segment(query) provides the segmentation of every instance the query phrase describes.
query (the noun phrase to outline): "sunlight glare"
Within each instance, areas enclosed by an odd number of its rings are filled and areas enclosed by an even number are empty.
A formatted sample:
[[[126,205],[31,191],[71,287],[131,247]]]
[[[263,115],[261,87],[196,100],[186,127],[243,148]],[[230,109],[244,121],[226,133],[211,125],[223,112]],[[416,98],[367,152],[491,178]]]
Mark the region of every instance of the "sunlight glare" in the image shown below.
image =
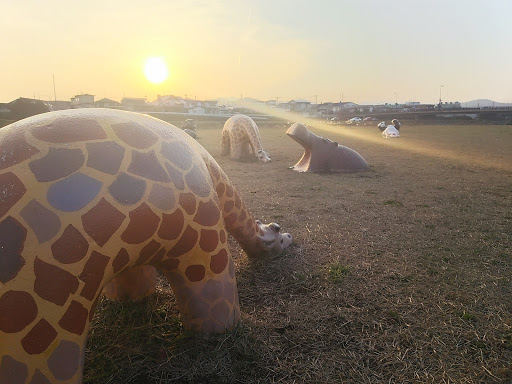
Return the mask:
[[[151,57],[146,60],[144,66],[144,73],[147,79],[151,82],[155,84],[159,84],[167,79],[169,75],[167,65],[162,57]]]

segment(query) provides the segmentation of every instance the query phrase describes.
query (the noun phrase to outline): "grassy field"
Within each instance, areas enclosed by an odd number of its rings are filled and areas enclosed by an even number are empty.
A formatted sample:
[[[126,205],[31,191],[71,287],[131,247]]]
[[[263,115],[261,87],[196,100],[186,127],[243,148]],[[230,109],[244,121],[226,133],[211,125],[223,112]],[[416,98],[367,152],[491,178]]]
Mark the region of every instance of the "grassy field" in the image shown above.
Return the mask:
[[[236,262],[242,321],[232,333],[204,338],[182,330],[172,292],[163,280],[158,293],[138,303],[116,303],[103,298],[98,307],[91,329],[85,360],[84,382],[89,383],[409,383],[512,383],[512,126],[402,126],[400,139],[383,139],[376,127],[310,127],[314,132],[357,150],[369,163],[370,171],[351,174],[301,174],[287,169],[301,158],[302,148],[274,124],[259,124],[264,145],[274,160],[270,164],[240,163],[219,157],[222,122],[203,122],[198,127],[198,141],[214,156],[236,186],[254,215],[266,222],[275,221],[294,236],[295,244],[284,254],[272,260],[250,262],[231,238],[230,245]]]

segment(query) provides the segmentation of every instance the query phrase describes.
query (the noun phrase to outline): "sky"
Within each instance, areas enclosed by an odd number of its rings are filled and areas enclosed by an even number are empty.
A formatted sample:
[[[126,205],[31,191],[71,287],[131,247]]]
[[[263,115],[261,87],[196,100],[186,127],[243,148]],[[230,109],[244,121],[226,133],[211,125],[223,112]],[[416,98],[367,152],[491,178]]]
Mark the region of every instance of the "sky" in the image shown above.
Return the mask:
[[[418,102],[437,103],[441,94],[443,101],[467,101],[484,98],[499,102],[512,102],[512,1],[508,0],[219,0],[90,0],[86,1],[36,0],[0,0],[0,102],[8,102],[20,97],[48,100],[65,100],[82,93],[92,94],[98,100],[104,97],[119,101],[124,97],[145,97],[150,102],[158,95],[173,95],[200,100],[243,97],[281,101],[304,99],[314,102],[349,101],[362,104]],[[150,83],[144,73],[144,61],[151,57],[162,57],[168,67],[169,78],[160,84]]]

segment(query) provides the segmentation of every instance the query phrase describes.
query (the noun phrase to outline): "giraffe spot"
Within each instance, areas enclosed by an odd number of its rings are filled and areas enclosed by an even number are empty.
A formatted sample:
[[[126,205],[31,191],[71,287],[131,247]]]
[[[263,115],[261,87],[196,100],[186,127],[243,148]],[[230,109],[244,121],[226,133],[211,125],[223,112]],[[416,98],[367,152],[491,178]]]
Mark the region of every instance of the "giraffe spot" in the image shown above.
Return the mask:
[[[129,261],[130,260],[128,252],[123,248],[121,248],[121,249],[116,256],[112,264],[114,273],[116,273],[120,271]]]
[[[188,169],[192,164],[192,159],[193,155],[191,150],[181,142],[163,142],[161,152],[164,157],[177,166],[182,169]]]
[[[21,341],[22,346],[27,353],[31,355],[35,354],[39,354],[45,351],[50,345],[57,336],[57,332],[50,324],[50,323],[43,318],[37,323]]]
[[[103,279],[105,269],[109,261],[109,257],[106,256],[95,251],[93,251],[90,257],[86,263],[82,272],[79,276],[79,279],[85,283],[85,284],[80,294],[83,297],[91,301],[95,298],[98,289]]]
[[[40,244],[41,244],[51,239],[60,231],[61,225],[59,217],[52,211],[46,208],[35,199],[29,202],[21,211],[20,214],[30,227],[36,236]]]
[[[151,263],[149,264],[154,265],[159,264],[162,260],[166,252],[166,250],[165,248],[161,248],[155,255],[151,260]],[[174,259],[172,260],[176,260],[178,259]]]
[[[39,369],[36,369],[34,374],[29,384],[51,384],[51,383],[44,375]]]
[[[54,265],[48,264],[36,257],[34,263],[34,271],[35,275],[34,290],[40,297],[59,306],[63,306],[66,302],[70,294],[75,293],[78,288],[78,281],[76,277],[70,273]]]
[[[88,315],[88,311],[83,305],[76,301],[72,300],[68,308],[58,323],[60,327],[70,332],[81,336],[84,331]]]
[[[227,304],[225,300],[221,300],[213,306],[211,310],[212,316],[215,320],[225,325],[226,326],[228,326],[228,320],[230,317],[232,311],[228,304]]]
[[[234,206],[234,202],[231,200],[227,201],[226,201],[224,205],[224,211],[225,213],[229,213],[233,208]]]
[[[132,205],[138,202],[142,197],[145,191],[146,187],[146,182],[131,176],[125,173],[119,174],[114,182],[108,188],[110,193],[119,203],[127,205]]]
[[[225,184],[223,183],[218,183],[216,189],[217,195],[221,198],[225,191]]]
[[[149,239],[155,232],[157,230],[160,219],[150,208],[146,203],[142,203],[139,207],[129,213],[130,219],[129,225],[121,235],[121,239],[128,244],[139,244]]]
[[[230,214],[224,218],[224,219],[226,226],[228,229],[233,227],[237,220],[237,215],[234,213],[232,213]]]
[[[241,206],[241,200],[238,194],[239,193],[235,193],[235,206],[236,208],[240,208]]]
[[[188,312],[190,317],[194,319],[207,319],[209,316],[210,308],[210,304],[204,301],[199,298],[194,298],[188,301]]]
[[[188,215],[193,215],[196,210],[196,199],[194,195],[190,193],[182,193],[180,194],[179,203],[180,205],[185,211]]]
[[[246,210],[245,209],[241,211],[239,215],[238,220],[240,222],[244,222],[246,220],[247,216]]]
[[[225,243],[226,239],[226,234],[224,230],[221,230],[220,233],[220,241],[221,243]]]
[[[18,177],[11,172],[6,172],[8,173],[0,174],[0,217],[4,216],[21,198],[25,194],[26,190],[25,186]]]
[[[49,369],[56,379],[61,380],[67,380],[73,377],[81,364],[81,353],[79,345],[73,342],[66,340],[62,340],[49,358],[47,362]]]
[[[97,170],[101,172],[113,175],[117,174],[124,156],[125,149],[115,142],[113,141],[108,141],[106,142],[87,143],[86,147],[88,154],[87,166]]]
[[[228,263],[228,254],[226,250],[225,249],[221,249],[216,255],[211,256],[210,267],[211,271],[215,273],[215,274],[219,274],[223,272],[225,269]]]
[[[211,184],[211,178],[209,178],[202,172],[200,168],[194,165],[190,171],[185,175],[185,180],[190,190],[195,194],[201,197],[207,197],[210,195],[211,187],[210,182]]]
[[[4,284],[14,278],[25,264],[25,260],[21,255],[24,247],[24,243],[26,239],[27,231],[18,221],[10,216],[9,216],[0,223],[0,282]]]
[[[202,250],[206,252],[213,252],[217,247],[219,239],[218,238],[218,234],[216,230],[210,230],[202,229],[199,244]]]
[[[164,169],[160,164],[154,152],[152,151],[148,153],[143,153],[135,151],[132,151],[132,160],[129,166],[128,171],[133,174],[155,181],[160,182],[169,182],[170,178]]]
[[[0,170],[7,168],[24,161],[28,159],[40,151],[27,143],[24,137],[24,129],[11,129],[9,130],[3,130],[2,133],[4,134],[0,143],[0,152],[3,156],[0,156]]]
[[[39,159],[37,159],[29,163],[29,168],[39,182],[44,182],[53,181],[70,175],[80,169],[85,161],[85,157],[81,149],[57,148],[50,148],[47,155]]]
[[[4,355],[1,360],[0,365],[0,383],[11,384],[24,384],[28,376],[28,370],[27,365],[23,363],[16,360],[8,355]]]
[[[21,331],[36,319],[38,311],[37,306],[32,296],[28,293],[24,291],[16,291],[12,290],[4,293],[0,298],[0,331],[7,333],[16,333]]]
[[[180,260],[176,258],[170,258],[161,262],[158,266],[161,269],[166,272],[177,269],[180,263]]]
[[[246,223],[246,227],[248,230],[252,229],[253,225],[253,220],[250,218],[249,218]]]
[[[182,173],[170,164],[170,163],[166,162],[165,165],[167,169],[169,177],[170,177],[171,181],[175,186],[177,188],[181,190],[185,189],[185,182],[184,182]]]
[[[234,302],[235,298],[235,296],[236,286],[234,281],[229,279],[226,279],[223,284],[224,284],[224,290],[223,288],[224,298],[229,302]]]
[[[197,212],[194,218],[194,221],[199,224],[205,226],[211,226],[215,225],[219,222],[220,218],[220,211],[216,203],[212,200],[204,203],[200,200],[198,207]]]
[[[78,230],[71,224],[67,226],[62,235],[57,241],[52,244],[51,248],[54,258],[58,261],[64,264],[68,264],[77,262],[83,259],[87,253],[89,246],[88,242]]]
[[[158,138],[153,132],[141,125],[134,122],[124,123],[112,124],[112,128],[116,134],[122,141],[131,146],[136,148],[143,149],[148,148],[155,144]]]
[[[65,212],[72,212],[80,210],[92,201],[100,191],[102,184],[101,182],[82,173],[76,173],[50,186],[48,190],[47,197],[49,203],[55,208]]]
[[[196,230],[189,226],[188,225],[183,234],[179,240],[175,245],[167,254],[168,257],[177,257],[182,255],[190,251],[195,245],[197,243],[198,233]]]
[[[212,272],[217,274],[221,273],[225,270],[228,263],[229,258],[228,257],[228,253],[225,249],[221,249],[216,255],[213,255],[210,261],[210,268]]]
[[[69,143],[83,141],[88,141],[106,139],[107,137],[105,132],[98,122],[94,119],[90,119],[82,117],[66,117],[57,119],[48,125],[36,127],[31,130],[32,135],[40,140],[53,143]]]
[[[220,178],[220,172],[219,167],[216,163],[210,162],[209,165],[209,171],[210,173],[217,182]]]
[[[233,188],[230,184],[226,185],[226,196],[228,197],[232,197],[233,195]]]
[[[214,302],[219,298],[223,296],[223,285],[220,281],[214,280],[209,280],[205,282],[203,287],[201,291],[201,296],[206,300],[213,303]]]
[[[114,207],[103,198],[95,206],[82,216],[82,223],[85,231],[99,246],[103,246],[108,241],[121,225],[126,217],[125,215]]]
[[[136,263],[137,264],[145,264],[159,249],[161,244],[155,241],[156,240],[151,240],[141,251],[139,255],[139,257]]]
[[[151,191],[148,197],[148,201],[156,207],[163,211],[169,211],[175,207],[175,198],[173,190],[171,188],[165,187],[159,184],[155,183],[152,187]]]

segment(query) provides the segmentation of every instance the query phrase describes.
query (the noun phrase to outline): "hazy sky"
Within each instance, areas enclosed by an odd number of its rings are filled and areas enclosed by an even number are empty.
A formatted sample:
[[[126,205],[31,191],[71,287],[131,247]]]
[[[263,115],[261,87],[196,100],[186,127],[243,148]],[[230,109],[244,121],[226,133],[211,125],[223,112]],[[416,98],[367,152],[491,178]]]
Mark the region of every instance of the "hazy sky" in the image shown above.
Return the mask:
[[[320,102],[340,100],[367,103],[419,101],[428,103],[438,102],[441,84],[443,101],[463,101],[486,97],[501,102],[512,102],[512,0],[506,0],[249,0],[123,0],[90,0],[86,1],[58,0],[0,0],[1,17],[0,28],[0,102],[7,102],[20,97],[54,99],[53,76],[58,100],[68,100],[76,94],[87,93],[95,95],[96,100],[105,97],[120,101],[124,97],[146,97],[151,101],[160,93],[200,99],[223,97],[250,97],[266,100],[306,99]],[[159,85],[152,84],[144,77],[143,66],[145,59],[154,56],[163,57],[168,64],[170,77]]]

